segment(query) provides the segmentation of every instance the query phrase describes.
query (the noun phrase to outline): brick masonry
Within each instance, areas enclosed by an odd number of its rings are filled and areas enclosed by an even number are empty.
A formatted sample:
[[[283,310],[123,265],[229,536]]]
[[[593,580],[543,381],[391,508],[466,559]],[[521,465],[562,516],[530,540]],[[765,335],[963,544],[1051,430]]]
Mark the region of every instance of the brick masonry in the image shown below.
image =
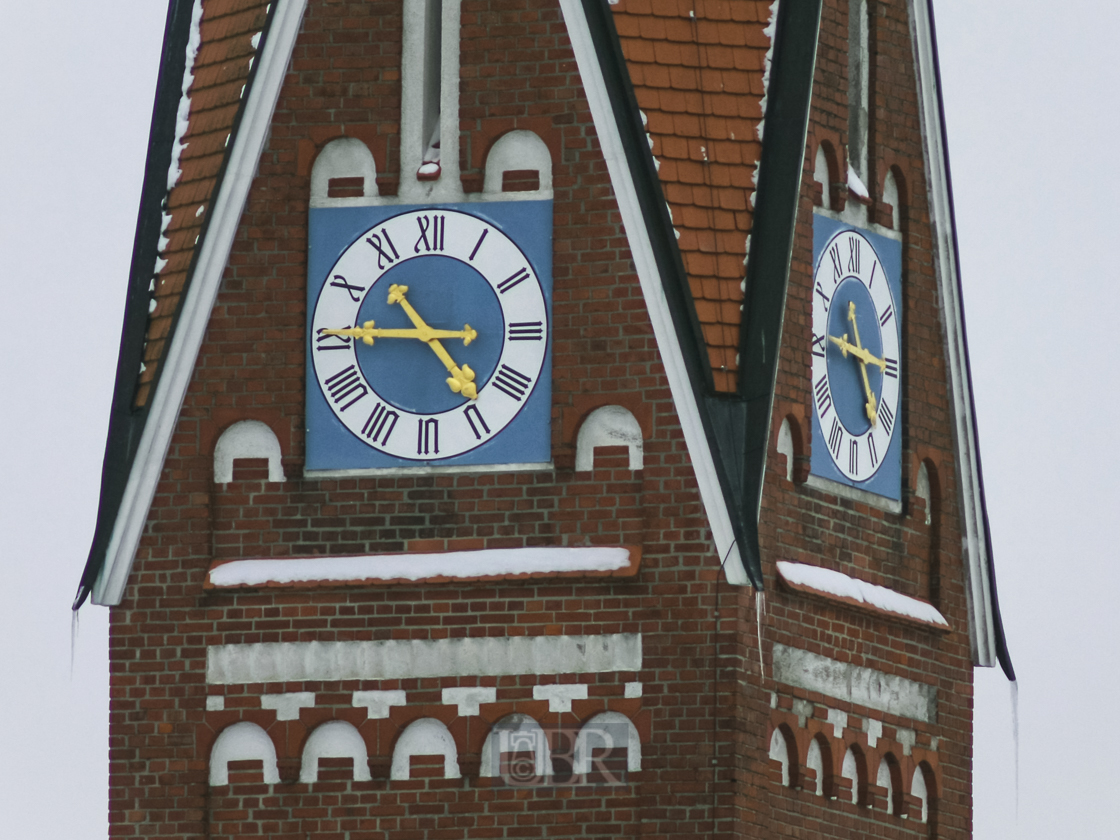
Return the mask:
[[[359,137],[375,155],[382,194],[394,194],[399,177],[401,3],[311,0],[123,601],[111,614],[111,835],[152,838],[269,836],[309,838],[632,837],[966,837],[971,832],[971,673],[949,413],[906,10],[902,0],[873,2],[873,196],[892,166],[904,195],[904,487],[908,489],[902,515],[889,514],[807,487],[813,154],[823,138],[842,149],[846,129],[846,2],[827,1],[774,415],[794,420],[797,465],[792,483],[772,445],[761,520],[765,573],[773,582],[778,558],[824,565],[935,603],[953,628],[946,635],[775,589],[767,592],[762,641],[753,593],[721,583],[719,564],[560,11],[553,0],[463,0],[460,107],[463,188],[477,191],[488,145],[511,127],[537,131],[554,153],[553,469],[526,473],[317,479],[302,478],[307,205],[310,168],[319,149],[336,136]],[[207,646],[248,643],[617,634],[642,634],[640,672],[317,682],[215,686],[206,684]],[[207,568],[223,559],[542,545],[636,545],[643,550],[637,577],[242,591],[204,589]],[[938,687],[938,722],[923,725],[773,682],[769,646],[778,642]],[[522,785],[479,775],[483,742],[494,723],[515,712],[540,722],[558,763],[551,783]],[[575,472],[575,435],[583,416],[607,403],[628,406],[643,424],[644,469],[631,472],[623,450],[599,451],[593,471]],[[260,462],[236,462],[232,483],[213,483],[213,449],[222,430],[244,418],[266,422],[279,438],[287,481],[272,484]],[[582,724],[606,711],[631,720],[641,742],[641,769],[627,772],[621,752],[598,756],[595,774],[573,780],[564,764]],[[223,729],[242,720],[260,725],[273,743],[281,782],[267,785],[260,760],[231,762],[228,785],[209,785],[209,751]],[[323,758],[317,783],[298,782],[302,748],[315,727],[332,719],[352,723],[367,747],[371,781],[355,781],[351,760]],[[462,778],[443,778],[441,759],[412,755],[409,780],[389,778],[394,745],[406,726],[425,717],[440,721],[454,737]],[[874,782],[879,759],[889,751],[904,777],[895,815],[887,816]],[[843,802],[842,756],[855,743],[871,778],[856,804]],[[830,797],[810,793],[805,760],[812,737],[826,746]],[[768,754],[776,727],[795,745],[794,787],[783,787]],[[261,706],[261,695],[311,691],[316,702],[290,721]],[[473,716],[442,700],[444,688],[493,687],[495,699]],[[909,774],[925,767],[937,799],[929,825],[915,818]],[[404,691],[407,699],[376,720],[353,702],[354,691]],[[557,712],[533,688],[560,683],[585,683],[588,696]],[[932,525],[912,493],[917,465],[925,461],[935,485]],[[864,719],[882,724],[877,747],[869,742]],[[829,711],[848,714],[839,736]],[[753,1],[747,19],[766,24]]]

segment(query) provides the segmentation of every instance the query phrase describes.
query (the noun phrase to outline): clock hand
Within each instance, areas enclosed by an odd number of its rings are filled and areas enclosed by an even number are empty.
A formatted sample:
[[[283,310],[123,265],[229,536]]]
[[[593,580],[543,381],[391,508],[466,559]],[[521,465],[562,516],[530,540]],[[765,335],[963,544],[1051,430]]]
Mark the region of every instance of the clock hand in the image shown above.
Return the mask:
[[[872,364],[878,367],[882,370],[885,370],[886,364],[885,360],[876,357],[864,348],[860,348],[847,341],[847,334],[840,338],[829,335],[828,339],[838,346],[846,358],[849,353],[858,359],[868,364]]]
[[[455,393],[461,393],[468,398],[473,400],[477,399],[477,387],[475,383],[475,374],[468,365],[458,366],[436,337],[434,330],[427,325],[405,297],[409,287],[393,283],[390,287],[388,298],[388,304],[399,303],[419,333],[418,337],[428,345],[442,362],[450,375],[446,381],[450,389]]]
[[[429,329],[425,332],[418,329],[374,328],[374,321],[367,321],[360,327],[337,329],[325,329],[318,331],[323,335],[347,336],[362,340],[366,344],[372,346],[375,338],[415,338],[425,341],[435,338],[462,338],[465,346],[469,345],[477,336],[477,332],[467,324],[460,331]]]
[[[877,416],[876,399],[870,387],[866,371],[867,361],[857,355],[860,365],[860,371],[867,399],[866,408],[866,413],[872,426],[876,426]],[[855,349],[866,353],[862,347],[858,331],[858,326],[856,318],[856,306],[854,301],[849,301],[848,320],[851,322],[855,339]]]

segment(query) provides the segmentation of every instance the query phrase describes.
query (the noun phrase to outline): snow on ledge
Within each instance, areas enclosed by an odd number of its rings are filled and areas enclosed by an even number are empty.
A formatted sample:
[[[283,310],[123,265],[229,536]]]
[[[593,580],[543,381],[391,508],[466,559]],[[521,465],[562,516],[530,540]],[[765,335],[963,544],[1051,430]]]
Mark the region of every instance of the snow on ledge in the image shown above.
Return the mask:
[[[783,580],[796,590],[808,591],[828,597],[871,607],[888,613],[945,629],[950,627],[941,613],[929,603],[898,593],[888,588],[868,583],[835,571],[810,565],[784,561],[777,561],[778,571]]]
[[[381,583],[414,581],[437,582],[456,580],[567,575],[626,576],[636,574],[641,559],[638,547],[546,547],[491,549],[447,552],[316,557],[247,559],[221,563],[211,567],[206,584],[208,588]]]

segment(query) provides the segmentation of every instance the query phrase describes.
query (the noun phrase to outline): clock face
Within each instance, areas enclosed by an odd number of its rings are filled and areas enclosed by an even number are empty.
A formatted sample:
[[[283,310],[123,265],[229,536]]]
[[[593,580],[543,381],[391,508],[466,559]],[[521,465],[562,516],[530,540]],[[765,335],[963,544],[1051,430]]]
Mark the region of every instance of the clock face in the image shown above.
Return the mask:
[[[422,208],[344,208],[367,211],[351,229],[362,228],[330,263],[320,255],[309,290],[308,371],[308,469],[355,469],[429,465],[534,462],[549,461],[550,367],[550,283],[512,234],[525,231],[524,224],[501,224],[502,208],[482,206],[472,213],[457,205]],[[551,249],[551,237],[533,239],[534,250]],[[525,213],[537,208],[520,207],[513,212]]]
[[[813,287],[812,350],[813,443],[811,473],[896,500],[900,497],[900,333],[899,243],[880,235],[842,225],[826,217],[814,217],[816,256]]]

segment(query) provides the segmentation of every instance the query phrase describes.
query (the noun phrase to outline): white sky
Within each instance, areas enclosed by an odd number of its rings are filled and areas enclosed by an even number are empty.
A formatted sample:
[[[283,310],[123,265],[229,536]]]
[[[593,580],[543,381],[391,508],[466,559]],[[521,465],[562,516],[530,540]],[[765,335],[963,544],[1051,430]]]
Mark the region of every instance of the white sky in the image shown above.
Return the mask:
[[[1120,729],[1111,724],[1112,700],[1120,688],[1120,611],[1113,604],[1120,582],[1109,526],[1120,516],[1118,477],[1118,341],[1108,333],[1120,315],[1112,254],[1120,173],[1108,162],[1120,131],[1120,113],[1110,100],[1120,81],[1115,36],[1120,29],[1120,6],[1101,0],[935,0],[974,380],[1004,619],[1020,681],[1021,778],[1017,821],[1008,688],[999,671],[978,671],[976,697],[976,838],[1116,837],[1113,803]],[[165,13],[163,0],[116,0],[110,3],[39,0],[4,3],[0,45],[0,386],[7,408],[0,416],[0,555],[8,594],[0,625],[0,809],[9,836],[86,839],[106,836],[107,610],[84,608],[72,674],[69,606],[88,548],[96,509],[100,466]]]

